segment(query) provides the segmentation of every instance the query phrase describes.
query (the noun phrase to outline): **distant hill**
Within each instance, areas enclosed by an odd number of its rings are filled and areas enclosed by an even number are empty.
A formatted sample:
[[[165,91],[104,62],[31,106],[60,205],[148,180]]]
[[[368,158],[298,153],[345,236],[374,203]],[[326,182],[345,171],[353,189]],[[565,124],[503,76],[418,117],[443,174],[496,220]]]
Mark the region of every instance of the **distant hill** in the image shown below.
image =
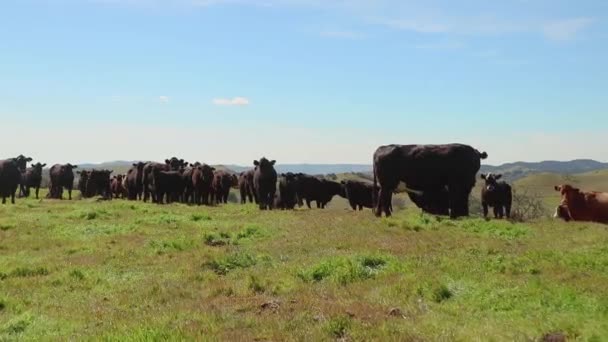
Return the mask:
[[[514,181],[536,173],[551,173],[569,175],[601,170],[608,169],[608,163],[604,163],[593,160],[583,159],[569,161],[557,161],[527,162],[520,162],[508,163],[497,166],[486,165],[482,165],[480,172],[486,173],[490,172],[503,174],[504,178],[511,181]]]

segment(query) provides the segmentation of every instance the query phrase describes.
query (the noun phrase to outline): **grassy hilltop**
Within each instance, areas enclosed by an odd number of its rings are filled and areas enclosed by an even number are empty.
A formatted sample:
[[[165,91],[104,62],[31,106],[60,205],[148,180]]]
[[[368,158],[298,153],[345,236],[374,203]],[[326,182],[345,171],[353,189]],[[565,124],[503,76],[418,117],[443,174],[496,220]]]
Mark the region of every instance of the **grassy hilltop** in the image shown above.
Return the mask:
[[[600,341],[608,336],[608,230],[602,225],[581,223],[569,224],[548,219],[527,223],[488,221],[474,218],[452,221],[421,214],[417,209],[401,210],[391,219],[374,219],[370,211],[350,212],[337,200],[331,209],[261,212],[254,206],[190,207],[178,204],[160,206],[135,202],[60,201],[27,199],[14,206],[0,206],[0,340],[91,339],[122,340],[345,340],[531,340],[556,331],[573,339]]]

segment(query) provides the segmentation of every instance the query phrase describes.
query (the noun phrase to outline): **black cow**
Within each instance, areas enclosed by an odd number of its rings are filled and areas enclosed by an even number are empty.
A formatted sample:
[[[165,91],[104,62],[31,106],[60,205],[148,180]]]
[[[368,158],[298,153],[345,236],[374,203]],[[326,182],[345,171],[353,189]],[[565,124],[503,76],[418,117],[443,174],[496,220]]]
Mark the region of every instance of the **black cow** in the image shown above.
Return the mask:
[[[383,211],[387,216],[391,215],[390,205],[393,193],[400,182],[404,182],[409,191],[423,193],[428,190],[436,193],[429,197],[434,198],[442,189],[446,189],[450,212],[450,216],[454,218],[469,215],[469,195],[476,182],[476,175],[480,167],[481,159],[487,158],[487,153],[482,153],[468,145],[456,144],[449,144],[445,145],[390,145],[378,147],[373,156],[374,180],[374,188],[379,183],[380,187],[375,212],[376,216],[381,216]]]
[[[286,210],[290,210],[294,209],[297,203],[296,184],[296,175],[290,172],[290,173],[281,174],[279,181],[279,191],[275,196],[274,203],[274,207],[279,209]]]
[[[153,187],[155,190],[156,203],[162,204],[166,196],[166,203],[170,203],[174,201],[179,201],[184,192],[184,182],[182,172],[178,171],[163,171],[159,168],[153,168]]]
[[[21,189],[21,196],[28,197],[30,196],[30,188],[35,188],[35,194],[37,200],[39,197],[39,190],[41,185],[42,177],[42,169],[48,164],[35,163],[32,167],[27,169],[25,173],[22,174]]]
[[[63,199],[63,188],[66,188],[68,190],[68,194],[70,201],[72,198],[72,191],[74,183],[74,176],[73,169],[79,168],[77,165],[73,165],[68,163],[69,164],[56,164],[51,167],[50,171],[50,175],[49,192],[47,196],[54,199]]]
[[[82,197],[88,198],[96,196],[101,196],[105,199],[112,199],[111,182],[111,174],[114,172],[111,170],[97,170],[93,169],[88,172],[87,177],[84,193],[82,193]],[[81,175],[82,178],[82,172]]]
[[[244,204],[246,203],[248,198],[250,203],[258,203],[257,194],[254,189],[253,179],[255,171],[255,168],[247,171],[241,172],[238,181],[239,190],[240,190],[241,203]]]
[[[259,160],[255,160],[254,164],[256,167],[254,173],[254,189],[257,195],[260,209],[263,210],[272,210],[276,190],[277,174],[274,168],[276,161],[274,160],[270,161],[264,157]]]
[[[17,157],[4,160],[0,160],[0,197],[2,197],[2,204],[6,204],[6,198],[11,197],[11,203],[15,204],[15,195],[18,188],[22,181],[21,178],[22,173],[26,171],[27,163],[33,159],[28,157],[21,155]]]
[[[128,200],[141,200],[143,191],[143,170],[146,163],[138,162],[139,163],[134,163],[132,167],[128,170],[127,175],[125,181],[126,185],[125,187],[128,194]]]
[[[214,178],[214,174],[215,168],[212,167],[206,164],[200,164],[193,167],[191,180],[194,193],[194,202],[198,205],[206,205],[210,204],[209,198],[212,191],[212,183]]]
[[[79,176],[77,187],[81,194],[81,198],[85,196],[87,186],[88,178],[90,172],[86,170],[81,170],[83,171],[76,171]]]
[[[365,207],[366,208],[373,208],[373,201],[376,197],[373,193],[374,188],[372,184],[367,182],[363,182],[351,180],[341,181],[343,188],[343,192],[344,196],[348,199],[350,207],[354,210],[361,210]]]
[[[237,176],[222,170],[214,171],[214,176],[212,184],[212,190],[211,200],[218,204],[223,203],[228,203],[229,192],[231,187],[238,186],[238,180]]]
[[[175,158],[177,157],[173,157],[170,159],[166,159],[164,164],[160,163],[152,162],[146,163],[142,170],[143,174],[142,184],[143,190],[143,201],[147,202],[151,195],[152,197],[152,201],[156,202],[155,194],[159,192],[154,188],[154,171],[158,169],[158,170],[163,171],[177,171],[183,169],[189,164],[182,159]]]
[[[333,181],[322,179],[301,173],[297,173],[296,176],[296,184],[298,203],[302,207],[304,200],[308,208],[311,208],[311,202],[315,201],[318,208],[324,208],[332,200],[333,196],[341,194],[343,190],[341,184]]]
[[[502,219],[505,215],[508,220],[510,218],[512,202],[512,189],[510,185],[503,181],[499,182],[497,181],[503,176],[500,174],[495,174],[490,173],[488,174],[481,174],[480,177],[485,180],[485,185],[481,191],[481,198],[484,216],[487,217],[488,213],[488,207],[493,207],[494,214],[495,218],[499,218]]]

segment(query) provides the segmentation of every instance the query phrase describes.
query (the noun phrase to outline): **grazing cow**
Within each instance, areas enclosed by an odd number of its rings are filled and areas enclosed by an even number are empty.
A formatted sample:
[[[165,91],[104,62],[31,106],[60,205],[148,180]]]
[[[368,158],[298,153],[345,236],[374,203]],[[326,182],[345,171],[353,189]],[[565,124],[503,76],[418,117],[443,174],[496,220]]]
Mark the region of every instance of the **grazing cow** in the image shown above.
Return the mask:
[[[211,200],[218,204],[223,203],[228,203],[229,192],[231,187],[238,186],[238,180],[237,176],[222,170],[214,171],[214,176],[212,184],[212,191]]]
[[[567,185],[555,186],[555,190],[560,192],[562,197],[560,205],[556,209],[555,217],[560,217],[567,221],[585,221],[603,223],[608,224],[608,193],[604,192],[585,192],[566,184]]]
[[[325,208],[326,204],[330,202],[333,196],[342,194],[342,185],[339,183],[319,178],[301,173],[295,174],[296,180],[296,184],[298,203],[302,207],[304,200],[308,208],[311,208],[311,202],[315,201],[318,208]]]
[[[260,210],[272,210],[273,206],[274,198],[276,191],[277,174],[274,168],[276,161],[274,160],[270,161],[264,157],[259,160],[254,160],[254,164],[256,167],[254,173],[254,188],[258,198],[259,206]]]
[[[442,187],[434,188],[428,188],[423,192],[408,190],[408,196],[416,206],[423,210],[424,212],[435,215],[443,215],[445,216],[450,215],[449,198],[449,193],[446,186]]]
[[[15,194],[22,181],[21,178],[22,173],[26,171],[27,163],[33,159],[28,157],[21,155],[17,157],[4,160],[0,160],[0,197],[2,197],[2,204],[6,204],[6,198],[11,197],[11,203],[15,205]]]
[[[72,198],[72,191],[74,183],[74,176],[73,169],[78,168],[78,165],[74,165],[67,163],[69,164],[56,164],[52,166],[49,172],[50,174],[49,192],[47,196],[54,199],[63,199],[63,188],[66,188],[68,190],[68,194],[70,201]]]
[[[124,175],[117,175],[112,178],[111,185],[111,193],[113,194],[114,198],[121,198],[121,196],[124,200],[125,191],[124,184],[123,186],[123,181],[125,177]]]
[[[212,191],[212,183],[214,178],[214,174],[215,168],[212,167],[206,164],[200,164],[193,167],[192,174],[192,185],[194,192],[194,202],[198,205],[209,205],[210,203],[209,198]]]
[[[279,181],[279,191],[275,196],[274,203],[274,207],[279,209],[286,210],[290,210],[294,209],[297,203],[296,186],[296,175],[290,172],[290,173],[281,174]]]
[[[28,197],[30,196],[30,188],[35,188],[35,194],[37,200],[39,197],[39,190],[41,185],[42,177],[42,169],[48,164],[35,163],[32,167],[27,169],[25,173],[22,174],[21,191],[21,196]]]
[[[250,203],[258,203],[257,195],[254,189],[253,183],[253,179],[255,171],[255,169],[250,169],[250,170],[242,172],[241,173],[238,180],[238,184],[240,192],[241,202],[242,204],[246,204],[248,198]]]
[[[170,203],[174,201],[179,201],[184,192],[184,182],[182,172],[178,171],[163,171],[159,168],[153,168],[153,185],[156,192],[155,195],[156,203],[162,204],[166,196],[166,203]]]
[[[488,206],[492,207],[494,212],[494,217],[502,219],[505,215],[508,220],[510,218],[512,202],[512,189],[510,185],[503,181],[499,182],[497,181],[503,176],[500,174],[494,174],[490,173],[488,174],[481,174],[480,177],[485,180],[485,185],[481,191],[481,198],[484,216],[487,218],[488,212]]]
[[[393,193],[400,182],[405,182],[407,191],[422,194],[428,190],[436,193],[431,197],[436,197],[442,190],[446,188],[450,212],[450,217],[455,218],[469,215],[469,195],[476,182],[476,175],[480,168],[481,160],[487,158],[487,153],[482,153],[468,145],[456,144],[449,144],[445,145],[394,145],[380,146],[373,155],[374,187],[379,183],[380,187],[375,212],[376,216],[381,216],[383,211],[387,217],[391,215],[390,205]]]
[[[89,171],[87,178],[85,190],[82,197],[88,198],[96,196],[101,196],[105,199],[112,199],[111,178],[112,170],[96,170],[94,169]]]
[[[125,187],[127,191],[129,200],[141,200],[143,191],[143,170],[146,163],[139,162],[133,164],[133,166],[129,169],[125,178]]]
[[[373,195],[373,185],[370,183],[351,180],[347,180],[341,182],[343,188],[343,192],[344,196],[348,199],[350,205],[353,210],[361,210],[365,207],[366,208],[373,208],[373,200],[376,196]]]

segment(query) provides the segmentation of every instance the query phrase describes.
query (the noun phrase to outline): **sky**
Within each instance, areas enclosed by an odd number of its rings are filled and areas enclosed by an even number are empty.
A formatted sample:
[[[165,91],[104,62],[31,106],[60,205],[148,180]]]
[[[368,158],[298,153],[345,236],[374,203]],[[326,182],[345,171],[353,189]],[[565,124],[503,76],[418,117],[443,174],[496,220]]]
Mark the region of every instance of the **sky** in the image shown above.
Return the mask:
[[[264,155],[281,163],[369,163],[377,146],[388,144],[418,144],[465,143],[489,154],[488,164],[516,161],[566,160],[585,158],[608,161],[608,0],[457,0],[3,0],[0,4],[0,126],[3,135],[0,159],[25,154],[43,162],[97,162],[117,160],[161,160],[175,155],[190,161],[247,165]]]

